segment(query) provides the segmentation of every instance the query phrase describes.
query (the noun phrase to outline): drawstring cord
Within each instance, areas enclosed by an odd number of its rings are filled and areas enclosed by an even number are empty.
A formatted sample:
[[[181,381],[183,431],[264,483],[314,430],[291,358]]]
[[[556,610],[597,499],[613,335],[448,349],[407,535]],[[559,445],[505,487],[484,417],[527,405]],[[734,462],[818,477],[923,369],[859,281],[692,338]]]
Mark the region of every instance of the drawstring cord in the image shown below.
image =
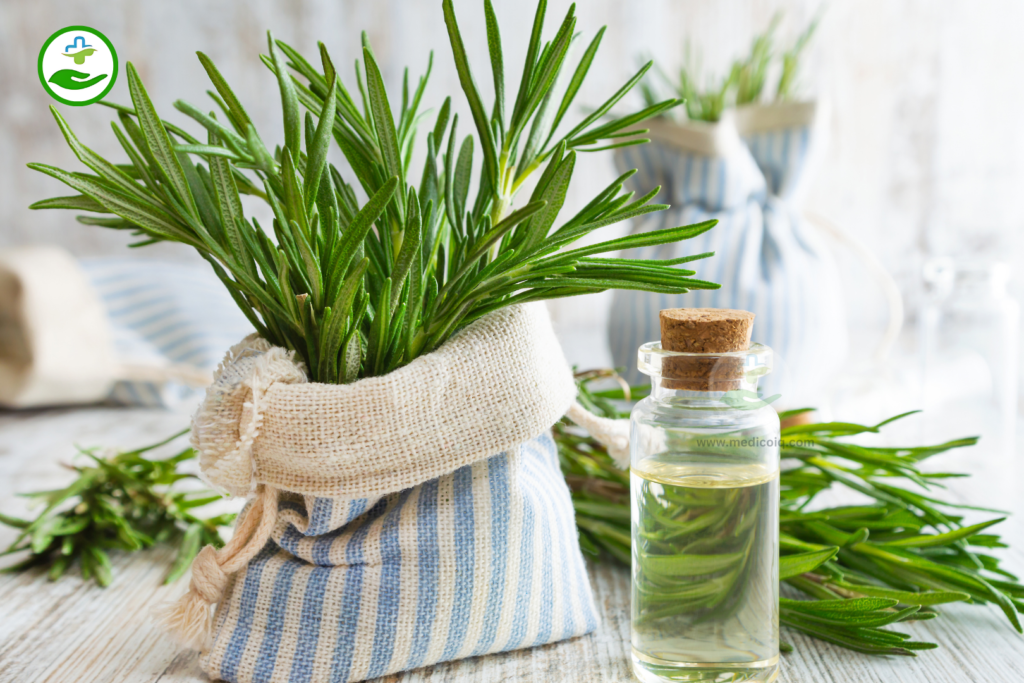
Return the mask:
[[[629,421],[624,419],[611,419],[598,416],[590,412],[579,403],[575,401],[566,414],[572,421],[585,430],[596,440],[608,449],[609,454],[620,468],[627,469],[629,465],[629,442],[630,430]]]

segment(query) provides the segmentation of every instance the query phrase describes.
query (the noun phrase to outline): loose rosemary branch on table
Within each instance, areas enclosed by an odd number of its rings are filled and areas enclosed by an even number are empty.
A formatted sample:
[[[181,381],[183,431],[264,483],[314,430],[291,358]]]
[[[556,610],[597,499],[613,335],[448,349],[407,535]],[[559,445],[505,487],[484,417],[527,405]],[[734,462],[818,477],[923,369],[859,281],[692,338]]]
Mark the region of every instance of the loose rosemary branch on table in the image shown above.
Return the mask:
[[[518,86],[506,90],[505,61],[498,22],[490,0],[483,3],[494,99],[486,105],[474,79],[452,0],[443,0],[441,8],[454,62],[477,135],[461,136],[451,97],[445,98],[429,128],[420,109],[433,59],[413,89],[406,70],[398,108],[385,91],[382,73],[364,32],[362,64],[356,61],[356,89],[348,90],[322,42],[318,69],[290,46],[268,35],[268,54],[261,58],[276,80],[283,109],[285,146],[268,150],[244,106],[208,56],[198,55],[215,89],[209,93],[220,115],[179,99],[174,106],[206,131],[201,139],[161,119],[132,63],[126,69],[132,106],[107,104],[119,113],[112,128],[130,163],[113,164],[80,143],[56,108],[51,110],[72,151],[92,173],[74,173],[36,162],[28,166],[61,181],[81,194],[38,201],[31,208],[59,208],[102,214],[78,218],[85,224],[128,230],[142,237],[138,245],[171,240],[193,246],[210,264],[260,335],[271,343],[296,351],[314,381],[338,384],[387,373],[438,347],[463,326],[503,306],[623,288],[673,294],[719,286],[690,277],[697,273],[677,266],[712,254],[663,261],[605,258],[600,254],[685,240],[711,229],[716,221],[652,231],[577,248],[570,245],[602,227],[668,207],[651,203],[659,187],[637,198],[622,185],[635,171],[620,176],[571,217],[557,225],[578,155],[647,142],[637,124],[682,103],[673,97],[609,120],[609,113],[651,68],[648,63],[581,121],[568,126],[569,114],[602,40],[602,27],[570,70],[568,54],[576,36],[575,5],[571,6],[553,36],[543,37],[547,0],[539,1]],[[274,215],[269,231],[243,212],[240,194],[256,196],[268,204]],[[333,138],[344,156],[366,201],[326,158]],[[426,128],[425,161],[417,183],[411,164],[418,128]],[[514,205],[528,178],[537,180],[527,202]]]
[[[910,635],[881,627],[899,622],[937,618],[936,605],[959,601],[996,604],[1019,633],[1022,629],[1017,612],[1024,612],[1024,586],[986,551],[1007,546],[986,530],[1004,517],[964,527],[956,509],[995,511],[952,503],[934,494],[942,479],[961,475],[922,472],[917,465],[931,456],[977,443],[973,437],[931,446],[907,448],[885,448],[857,445],[842,438],[877,431],[901,415],[874,426],[834,422],[788,427],[782,431],[781,513],[780,518],[780,578],[805,599],[780,599],[780,623],[805,634],[863,653],[910,655],[937,645],[912,640]],[[627,565],[631,560],[629,477],[598,443],[564,420],[554,430],[563,472],[572,491],[581,546],[594,557],[608,556]],[[624,394],[623,390],[592,392],[590,382],[614,375],[609,370],[578,374],[580,402],[593,412],[609,417],[628,417],[615,404]],[[874,499],[874,504],[808,509],[820,494],[833,488],[846,488]],[[689,532],[681,527],[679,533],[692,533],[696,542],[704,531]],[[785,418],[807,410],[783,412]],[[633,400],[644,393],[633,391]]]
[[[102,587],[114,580],[108,550],[137,551],[165,541],[177,545],[176,557],[164,582],[173,582],[187,570],[198,551],[207,544],[222,547],[219,529],[232,523],[235,514],[223,514],[207,518],[197,516],[198,509],[222,498],[207,489],[174,490],[175,483],[197,477],[179,471],[180,465],[196,457],[191,447],[164,459],[148,457],[148,453],[184,435],[187,430],[158,443],[134,450],[105,456],[92,449],[79,449],[79,454],[93,462],[86,465],[68,465],[79,476],[66,488],[22,494],[45,506],[33,521],[0,514],[0,523],[19,530],[18,536],[0,556],[28,551],[27,559],[2,570],[8,573],[36,566],[47,566],[49,579],[57,581],[77,560],[83,579],[94,578]]]

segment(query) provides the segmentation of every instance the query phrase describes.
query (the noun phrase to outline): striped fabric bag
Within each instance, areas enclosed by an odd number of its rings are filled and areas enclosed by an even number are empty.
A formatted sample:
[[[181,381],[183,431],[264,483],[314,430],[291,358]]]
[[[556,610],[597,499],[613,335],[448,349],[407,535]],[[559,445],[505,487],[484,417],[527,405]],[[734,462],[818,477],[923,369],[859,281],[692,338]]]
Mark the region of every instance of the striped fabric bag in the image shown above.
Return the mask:
[[[781,392],[786,405],[816,400],[823,384],[846,358],[846,336],[838,277],[829,254],[800,214],[799,203],[819,146],[821,111],[816,102],[744,107],[727,113],[719,123],[654,121],[650,124],[652,144],[624,148],[615,155],[618,168],[639,170],[632,180],[639,189],[661,184],[661,194],[655,201],[671,204],[671,208],[635,225],[635,233],[718,218],[719,225],[701,236],[680,243],[635,250],[631,258],[674,258],[714,251],[716,256],[697,264],[700,277],[722,284],[722,288],[675,295],[618,290],[614,292],[609,321],[609,341],[615,366],[625,369],[625,377],[632,385],[647,381],[636,369],[636,350],[641,344],[659,338],[658,310],[680,307],[710,307],[748,310],[757,314],[760,340],[775,351],[776,369],[763,387],[767,395]]]
[[[438,662],[544,644],[586,633],[596,627],[596,615],[576,537],[572,509],[551,436],[547,432],[514,448],[402,492],[377,498],[351,500],[290,496],[279,502],[279,520],[270,542],[236,577],[217,615],[214,642],[201,663],[211,677],[232,681],[357,681]]]
[[[467,327],[439,349],[387,375],[344,385],[310,384],[290,353],[253,336],[231,349],[194,420],[192,435],[205,479],[230,495],[253,495],[229,544],[219,551],[205,547],[193,563],[190,591],[164,613],[165,620],[184,641],[202,650],[201,665],[212,678],[234,682],[341,683],[368,679],[438,662],[544,644],[588,633],[596,627],[597,615],[576,534],[572,504],[549,429],[566,412],[597,434],[603,427],[574,402],[576,387],[542,304],[530,304],[497,311]],[[598,436],[620,451],[627,449],[625,434],[612,430]]]

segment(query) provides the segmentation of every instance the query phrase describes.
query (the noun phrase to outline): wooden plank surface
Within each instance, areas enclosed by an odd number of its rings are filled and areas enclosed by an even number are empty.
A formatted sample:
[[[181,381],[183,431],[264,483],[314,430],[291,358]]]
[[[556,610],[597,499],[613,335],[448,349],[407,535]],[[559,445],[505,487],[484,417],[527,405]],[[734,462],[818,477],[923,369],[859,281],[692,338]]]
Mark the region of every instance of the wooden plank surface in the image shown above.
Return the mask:
[[[114,584],[105,590],[81,581],[74,571],[57,583],[49,583],[42,571],[0,576],[0,683],[181,683],[207,680],[198,668],[197,655],[177,649],[151,622],[149,609],[185,586],[161,586],[172,552],[167,548],[114,557]],[[916,658],[877,658],[857,654],[784,630],[783,638],[794,644],[797,652],[784,656],[782,680],[791,683],[829,683],[1007,681],[1024,679],[1024,638],[1014,632],[994,606],[944,606],[940,619],[902,626],[920,640],[939,642],[940,650],[922,653]],[[71,444],[139,446],[167,435],[187,424],[187,416],[164,411],[112,409],[92,409],[0,414],[0,512],[25,514],[25,504],[12,493],[61,485],[71,474],[57,466],[72,456]],[[549,646],[455,662],[381,679],[389,683],[606,682],[631,681],[628,662],[629,573],[620,567],[590,566],[590,576],[603,618],[596,634]],[[971,465],[978,474],[958,495],[991,505],[1021,489],[1013,467],[972,454],[957,455],[960,467]],[[1012,545],[1009,569],[1022,570],[1020,523],[1008,527]],[[11,529],[0,528],[0,544],[5,545],[14,537]]]

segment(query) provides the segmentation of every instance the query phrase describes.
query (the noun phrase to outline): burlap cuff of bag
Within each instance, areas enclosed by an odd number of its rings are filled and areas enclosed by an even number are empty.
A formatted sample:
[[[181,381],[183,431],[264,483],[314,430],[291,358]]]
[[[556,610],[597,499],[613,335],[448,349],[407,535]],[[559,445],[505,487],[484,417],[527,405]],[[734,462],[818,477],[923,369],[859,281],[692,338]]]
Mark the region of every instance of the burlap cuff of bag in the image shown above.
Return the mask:
[[[252,335],[230,350],[193,421],[192,437],[205,476],[211,484],[232,495],[248,495],[257,482],[301,494],[341,498],[371,497],[399,491],[449,472],[536,436],[562,417],[573,403],[577,388],[542,304],[505,308],[475,322],[438,349],[385,376],[368,378],[346,385],[307,383],[305,372],[288,352]]]

